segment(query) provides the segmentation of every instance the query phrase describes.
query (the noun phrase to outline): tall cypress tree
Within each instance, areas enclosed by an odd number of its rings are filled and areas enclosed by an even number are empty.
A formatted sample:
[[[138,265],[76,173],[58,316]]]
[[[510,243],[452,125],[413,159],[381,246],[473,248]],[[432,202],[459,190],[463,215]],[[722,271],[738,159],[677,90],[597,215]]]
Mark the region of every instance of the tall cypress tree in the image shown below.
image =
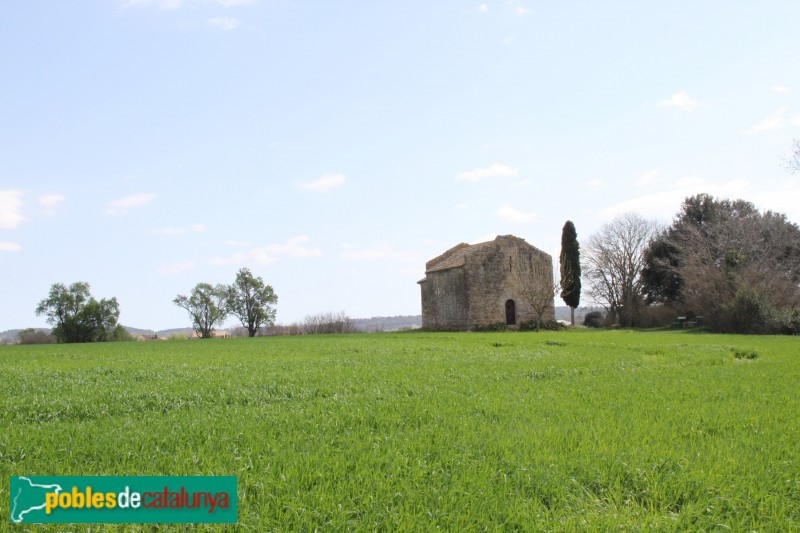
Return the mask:
[[[574,310],[579,306],[581,289],[581,273],[579,244],[577,240],[577,234],[573,222],[568,220],[563,227],[562,232],[560,262],[560,274],[561,298],[571,310],[571,322],[574,327]]]

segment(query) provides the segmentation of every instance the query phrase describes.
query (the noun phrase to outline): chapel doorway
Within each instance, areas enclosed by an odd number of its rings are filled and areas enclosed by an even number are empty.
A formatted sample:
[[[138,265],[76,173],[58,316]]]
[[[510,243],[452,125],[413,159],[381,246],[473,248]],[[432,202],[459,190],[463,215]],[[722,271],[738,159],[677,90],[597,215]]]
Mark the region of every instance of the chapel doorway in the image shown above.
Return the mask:
[[[506,321],[506,325],[516,325],[516,313],[515,304],[514,300],[510,299],[506,301],[505,305]]]

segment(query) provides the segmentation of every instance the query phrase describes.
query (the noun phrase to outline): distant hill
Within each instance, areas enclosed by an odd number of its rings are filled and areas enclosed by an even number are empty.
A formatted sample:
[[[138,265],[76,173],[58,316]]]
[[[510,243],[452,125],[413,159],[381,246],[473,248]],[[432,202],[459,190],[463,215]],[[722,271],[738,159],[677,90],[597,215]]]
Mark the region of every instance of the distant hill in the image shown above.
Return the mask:
[[[420,328],[422,324],[422,315],[401,315],[399,316],[382,316],[367,318],[353,318],[352,320],[357,330],[367,332],[395,331],[409,329]],[[167,338],[171,335],[189,335],[194,331],[190,327],[165,329],[156,331],[152,330],[125,326],[126,330],[132,335],[136,336],[140,335],[146,338],[152,338],[156,335],[161,338]],[[576,325],[581,325],[586,314],[593,311],[605,311],[601,307],[580,307],[575,310],[575,319]],[[20,328],[0,332],[0,343],[16,343]],[[555,311],[555,319],[570,321],[570,309],[566,306],[556,306]],[[48,328],[36,328],[50,332]]]
[[[18,342],[18,334],[24,329],[13,329],[1,332],[0,333],[0,344],[12,344]],[[39,331],[43,331],[49,333],[52,331],[48,328],[33,328]]]
[[[355,326],[359,331],[370,332],[393,331],[408,329],[420,328],[422,324],[422,319],[421,315],[403,315],[401,316],[362,318],[356,318],[352,319]]]

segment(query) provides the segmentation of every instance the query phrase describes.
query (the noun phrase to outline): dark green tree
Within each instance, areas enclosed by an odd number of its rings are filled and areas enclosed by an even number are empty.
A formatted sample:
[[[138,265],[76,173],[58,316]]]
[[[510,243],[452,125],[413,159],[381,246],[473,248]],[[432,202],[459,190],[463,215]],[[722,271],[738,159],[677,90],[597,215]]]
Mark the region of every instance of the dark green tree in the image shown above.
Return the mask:
[[[706,193],[686,199],[673,224],[650,243],[642,276],[648,301],[670,305],[681,312],[702,315],[707,326],[714,331],[738,333],[775,333],[795,330],[794,313],[800,306],[800,227],[788,220],[785,215],[768,211],[762,212],[749,202],[741,200],[717,200]]]
[[[115,331],[119,326],[117,322],[119,317],[119,306],[116,298],[97,300],[91,296],[89,283],[83,282],[76,282],[67,287],[63,284],[57,283],[52,285],[48,296],[39,303],[36,309],[36,315],[46,315],[48,323],[53,326],[52,334],[60,343],[95,342],[113,340]]]
[[[270,285],[266,285],[261,277],[255,277],[249,269],[243,268],[237,272],[235,283],[228,287],[227,306],[230,313],[239,319],[243,327],[247,329],[249,337],[254,337],[260,328],[266,325],[273,325],[276,313],[277,296]]]
[[[561,297],[565,304],[569,306],[571,311],[571,323],[574,327],[574,310],[579,306],[581,291],[581,280],[580,251],[575,227],[572,221],[568,220],[564,225],[562,231],[560,262],[560,275]]]
[[[179,295],[174,298],[173,303],[187,311],[192,319],[192,327],[200,338],[207,339],[213,336],[215,326],[221,323],[226,317],[228,313],[227,307],[228,289],[225,285],[213,286],[207,283],[198,283],[192,290],[189,296]]]

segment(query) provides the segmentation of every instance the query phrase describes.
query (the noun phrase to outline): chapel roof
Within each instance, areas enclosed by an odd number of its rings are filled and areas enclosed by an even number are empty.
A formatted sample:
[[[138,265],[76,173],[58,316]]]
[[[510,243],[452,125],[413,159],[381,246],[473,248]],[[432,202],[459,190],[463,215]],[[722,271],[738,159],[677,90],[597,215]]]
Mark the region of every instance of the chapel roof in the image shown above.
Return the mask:
[[[426,273],[445,270],[462,266],[464,265],[467,257],[475,253],[477,253],[493,246],[496,241],[505,237],[498,237],[494,240],[471,245],[465,243],[461,243],[450,249],[441,255],[431,260],[426,263]]]

